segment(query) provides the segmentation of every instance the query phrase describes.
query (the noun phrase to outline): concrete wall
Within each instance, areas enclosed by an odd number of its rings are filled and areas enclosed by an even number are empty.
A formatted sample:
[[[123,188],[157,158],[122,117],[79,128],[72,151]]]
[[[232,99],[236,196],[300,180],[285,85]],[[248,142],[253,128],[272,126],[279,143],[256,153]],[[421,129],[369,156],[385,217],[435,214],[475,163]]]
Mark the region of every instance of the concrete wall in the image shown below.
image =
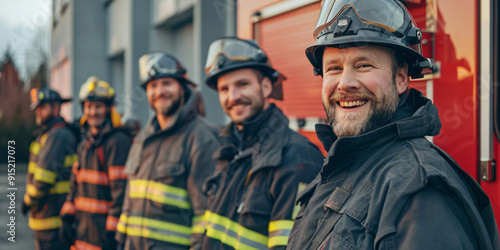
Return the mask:
[[[53,27],[51,37],[51,49],[49,66],[50,64],[50,79],[49,86],[59,92],[63,97],[78,96],[74,94],[74,90],[71,79],[71,63],[73,56],[73,34],[73,5],[71,1],[63,14],[59,19],[57,25]],[[63,117],[68,121],[74,119],[74,113],[71,104],[64,104],[61,111]],[[77,101],[75,97],[73,103]]]
[[[74,7],[73,14],[73,35],[72,39],[73,45],[73,52],[71,72],[72,72],[73,95],[77,97],[79,92],[80,86],[92,75],[96,76],[104,80],[108,79],[110,75],[108,65],[106,61],[107,56],[106,51],[107,46],[106,39],[107,26],[106,9],[102,1],[71,1]],[[79,104],[73,106],[74,115],[81,115],[81,108]]]
[[[236,0],[116,0],[104,1],[71,1],[68,8],[53,29],[52,38],[51,68],[54,76],[67,77],[71,83],[57,83],[68,85],[68,93],[77,99],[80,86],[91,74],[109,82],[116,90],[117,109],[122,115],[138,117],[143,126],[153,113],[149,106],[145,92],[140,86],[139,79],[138,59],[144,54],[154,51],[164,51],[178,57],[187,69],[190,78],[196,83],[204,98],[208,119],[219,124],[225,124],[229,121],[221,109],[216,92],[205,86],[204,64],[210,43],[218,37],[236,34],[235,16],[236,10]],[[74,102],[71,111],[73,117],[82,114],[79,102]],[[64,70],[64,61],[68,66]],[[69,71],[61,74],[61,70]]]

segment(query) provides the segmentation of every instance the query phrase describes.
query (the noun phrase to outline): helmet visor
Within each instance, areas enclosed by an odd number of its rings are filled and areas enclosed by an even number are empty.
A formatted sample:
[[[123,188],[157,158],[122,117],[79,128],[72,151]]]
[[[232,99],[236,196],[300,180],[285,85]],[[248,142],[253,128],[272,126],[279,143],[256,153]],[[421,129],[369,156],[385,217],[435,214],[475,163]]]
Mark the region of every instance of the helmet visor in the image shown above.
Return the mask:
[[[92,82],[87,82],[80,90],[79,96],[80,100],[88,100],[90,96],[92,98],[97,98],[110,99],[114,97],[114,90],[108,84],[98,81],[90,81]]]
[[[180,66],[177,61],[173,58],[164,54],[165,53],[152,53],[144,55],[139,59],[139,68],[140,78],[141,82],[146,82],[155,77],[159,74],[173,74],[171,75],[179,74]]]
[[[258,61],[258,55],[262,55],[264,53],[261,49],[247,41],[241,40],[234,38],[223,38],[213,42],[210,46],[205,67],[205,71],[208,75],[211,71],[212,72],[218,68],[217,62],[219,55],[222,55],[226,58],[233,61]]]
[[[343,11],[345,8],[353,8],[361,21],[384,29],[390,32],[398,32],[402,34],[404,33],[405,25],[405,11],[401,5],[395,0],[384,0],[380,1],[368,0],[324,0],[316,26],[313,33],[315,39],[317,39],[319,33],[335,21]]]

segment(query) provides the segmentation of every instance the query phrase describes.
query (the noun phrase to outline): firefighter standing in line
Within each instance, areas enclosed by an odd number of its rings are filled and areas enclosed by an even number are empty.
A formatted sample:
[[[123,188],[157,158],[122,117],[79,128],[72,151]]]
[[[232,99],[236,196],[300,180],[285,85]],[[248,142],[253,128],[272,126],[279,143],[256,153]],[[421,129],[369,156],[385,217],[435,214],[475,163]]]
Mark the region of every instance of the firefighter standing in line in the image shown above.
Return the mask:
[[[131,144],[131,138],[126,130],[120,128],[120,117],[113,107],[115,94],[113,88],[106,82],[95,77],[91,77],[82,85],[79,96],[83,110],[83,115],[80,122],[85,131],[85,137],[78,147],[79,161],[73,168],[73,175],[71,181],[71,188],[61,212],[63,223],[60,234],[63,240],[72,244],[72,249],[116,249],[117,245],[115,239],[116,228],[121,212],[126,183],[126,177],[124,173],[125,163]]]
[[[422,56],[420,44],[422,35],[405,7],[398,0],[324,0],[314,33],[316,44],[306,48],[306,55],[314,67],[316,74],[323,76],[322,100],[330,125],[323,124],[316,127],[318,136],[328,151],[325,164],[318,178],[308,186],[298,201],[302,206],[291,234],[288,249],[500,249],[497,227],[489,199],[475,180],[462,170],[452,158],[423,137],[438,135],[441,125],[436,107],[416,89],[409,89],[409,78],[420,78],[425,69],[431,67],[430,60]]]
[[[222,145],[214,155],[218,160],[216,172],[206,183],[206,190],[209,197],[209,205],[204,219],[207,223],[205,236],[203,242],[203,249],[284,249],[293,223],[294,215],[297,211],[295,205],[295,200],[300,189],[314,179],[324,158],[318,148],[301,135],[288,128],[288,120],[278,107],[270,103],[269,98],[282,99],[281,86],[284,76],[272,68],[267,56],[254,41],[241,39],[234,37],[227,37],[214,41],[210,46],[206,64],[207,84],[218,92],[221,105],[226,114],[231,118],[232,122],[224,128],[220,134]]]
[[[76,149],[77,139],[69,126],[60,115],[61,104],[71,100],[61,98],[57,92],[49,88],[31,89],[31,95],[32,101],[31,108],[36,113],[36,124],[42,128],[42,132],[30,146],[30,160],[28,168],[26,191],[22,208],[23,216],[30,210],[29,227],[35,231],[35,249],[53,249],[58,250],[69,249],[69,245],[61,243],[58,234],[58,230],[61,226],[60,211],[70,187],[69,180],[73,163],[77,160]]]
[[[199,115],[193,84],[187,77],[186,71],[176,58],[160,51],[141,56],[139,62],[141,86],[145,88],[149,103],[155,114],[140,133],[135,138],[126,166],[126,172],[129,176],[125,201],[119,223],[117,238],[125,249],[199,249],[201,236],[204,228],[201,220],[206,208],[206,200],[201,187],[204,181],[213,171],[216,161],[211,158],[213,153],[220,145],[206,120]]]

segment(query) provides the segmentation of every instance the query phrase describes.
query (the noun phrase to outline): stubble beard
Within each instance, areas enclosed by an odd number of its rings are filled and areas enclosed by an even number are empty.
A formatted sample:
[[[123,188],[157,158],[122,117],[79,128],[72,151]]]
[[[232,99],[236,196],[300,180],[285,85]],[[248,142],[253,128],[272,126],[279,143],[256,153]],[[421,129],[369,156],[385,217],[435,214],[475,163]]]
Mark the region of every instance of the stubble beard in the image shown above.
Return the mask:
[[[335,111],[335,100],[338,100],[339,96],[352,96],[348,94],[332,95],[328,101],[328,106],[323,103],[324,108],[333,131],[337,137],[356,136],[376,129],[386,125],[396,112],[399,102],[399,98],[394,81],[388,89],[387,93],[379,99],[372,93],[363,94],[363,98],[368,99],[370,103],[370,109],[366,117],[358,113],[336,114]]]
[[[175,100],[173,96],[166,97],[172,99],[172,104],[168,106],[162,106],[154,108],[156,114],[160,114],[164,116],[171,116],[177,112],[184,100],[183,95],[184,94],[180,91],[179,91],[177,100],[176,98]]]

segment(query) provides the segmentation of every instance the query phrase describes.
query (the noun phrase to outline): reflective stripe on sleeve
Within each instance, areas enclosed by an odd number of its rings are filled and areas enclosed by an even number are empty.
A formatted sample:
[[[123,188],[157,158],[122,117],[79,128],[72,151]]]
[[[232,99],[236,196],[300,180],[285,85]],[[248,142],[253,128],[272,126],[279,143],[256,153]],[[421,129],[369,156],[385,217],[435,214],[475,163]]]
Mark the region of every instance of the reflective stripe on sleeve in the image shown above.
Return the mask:
[[[29,149],[32,154],[37,155],[38,155],[41,148],[41,146],[38,142],[34,141],[30,144],[30,145]]]
[[[106,229],[110,231],[116,231],[119,220],[119,218],[109,215],[107,216],[106,225]]]
[[[82,183],[82,182],[91,184],[100,185],[109,185],[109,181],[108,178],[107,173],[94,170],[85,169],[81,169],[77,172],[76,177],[77,184],[78,183]]]
[[[69,201],[66,201],[63,205],[60,212],[60,215],[69,214],[73,215],[77,212],[76,211],[75,207],[73,203]]]
[[[127,226],[128,226],[128,219],[127,215],[126,215],[122,213],[120,216],[119,221],[117,225],[117,231],[121,233],[125,234]]]
[[[38,181],[44,182],[50,184],[54,184],[56,181],[57,175],[55,172],[39,167],[38,164],[34,163],[35,162],[30,162],[29,168],[28,170],[32,169],[34,175],[34,179]]]
[[[184,189],[152,181],[146,180],[131,180],[130,183],[130,189],[129,198],[138,198],[151,200],[156,202],[185,209],[191,209],[191,204],[189,198],[188,191]]]
[[[67,167],[72,167],[75,161],[76,162],[78,159],[77,154],[73,154],[71,155],[67,155],[64,160],[64,166]]]
[[[268,247],[271,248],[277,246],[286,246],[287,244],[290,233],[293,226],[294,221],[290,220],[279,220],[277,221],[271,221],[269,224],[269,236]]]
[[[64,194],[68,192],[69,192],[70,186],[70,182],[68,181],[62,181],[60,182],[56,182],[54,186],[49,189],[49,194]],[[38,189],[32,184],[28,184],[26,190],[29,195],[34,198],[38,198],[43,196],[47,193],[44,191],[42,191]]]
[[[84,211],[88,212],[93,213],[107,214],[109,210],[111,203],[110,201],[94,199],[85,197],[78,197],[74,199],[74,203],[76,210]]]
[[[32,201],[28,193],[25,193],[24,198],[24,203],[29,206],[30,206],[32,205]]]
[[[205,217],[202,215],[198,215],[200,216],[194,216],[192,220],[192,233],[195,234],[203,234],[205,231],[205,227],[207,223],[203,218]]]
[[[236,249],[248,250],[261,249],[268,249],[268,237],[266,236],[246,228],[237,223],[232,221],[228,218],[211,212],[207,210],[205,214],[204,220],[208,223],[206,227],[206,235],[211,238],[219,240],[225,244],[230,246]]]
[[[126,215],[122,214],[117,228],[119,232],[131,236],[139,237],[148,238],[171,243],[186,246],[190,246],[191,228],[173,223],[162,221],[146,218],[134,216],[127,217]]]
[[[109,180],[125,180],[127,179],[127,175],[124,173],[125,167],[126,166],[109,166],[108,169]]]
[[[98,246],[93,245],[87,242],[78,240],[75,240],[74,245],[70,248],[77,250],[83,249],[88,250],[101,250],[102,248]]]
[[[29,227],[33,230],[48,230],[57,228],[61,227],[62,223],[62,222],[59,216],[54,216],[56,217],[40,218],[34,218],[30,217],[29,220]]]

